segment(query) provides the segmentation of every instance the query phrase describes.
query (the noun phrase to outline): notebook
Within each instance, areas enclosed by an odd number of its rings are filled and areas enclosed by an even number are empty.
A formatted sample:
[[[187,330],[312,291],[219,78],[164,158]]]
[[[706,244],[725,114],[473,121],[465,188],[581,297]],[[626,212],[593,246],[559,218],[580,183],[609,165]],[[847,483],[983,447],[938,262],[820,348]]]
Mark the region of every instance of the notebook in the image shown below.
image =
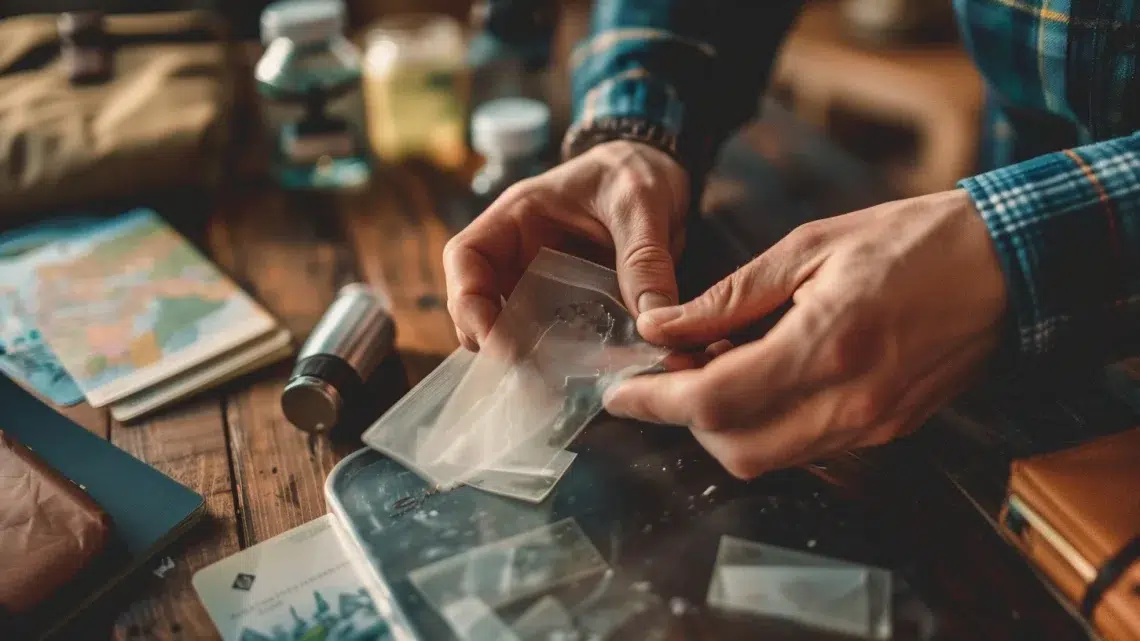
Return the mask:
[[[111,517],[113,524],[113,546],[100,561],[96,572],[69,586],[46,605],[40,630],[46,635],[64,624],[101,594],[151,559],[164,547],[185,531],[204,514],[204,498],[61,415],[7,378],[0,376],[0,422],[8,435],[33,451],[48,464],[84,489]]]

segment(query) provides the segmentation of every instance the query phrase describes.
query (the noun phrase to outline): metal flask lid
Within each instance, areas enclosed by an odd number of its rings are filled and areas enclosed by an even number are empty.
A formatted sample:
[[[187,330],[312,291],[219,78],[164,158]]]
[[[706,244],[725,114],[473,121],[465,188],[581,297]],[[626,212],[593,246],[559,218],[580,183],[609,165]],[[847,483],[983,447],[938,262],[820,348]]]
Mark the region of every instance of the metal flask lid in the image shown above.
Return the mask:
[[[282,392],[281,407],[285,418],[297,428],[314,435],[331,430],[345,419],[346,411],[360,403],[365,393],[365,383],[379,364],[390,352],[394,343],[395,330],[393,321],[387,310],[388,305],[386,297],[363,284],[355,283],[344,287],[317,324],[299,352],[292,373]]]
[[[336,388],[320,378],[302,375],[295,378],[286,385],[282,393],[281,405],[284,416],[292,424],[303,431],[315,434],[325,432],[340,422],[343,403],[343,398]]]

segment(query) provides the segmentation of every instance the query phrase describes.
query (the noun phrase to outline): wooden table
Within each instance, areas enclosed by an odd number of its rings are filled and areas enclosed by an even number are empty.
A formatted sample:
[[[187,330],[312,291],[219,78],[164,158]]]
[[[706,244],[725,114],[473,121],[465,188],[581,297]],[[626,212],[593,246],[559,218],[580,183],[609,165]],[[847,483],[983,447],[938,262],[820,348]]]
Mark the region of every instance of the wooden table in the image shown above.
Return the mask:
[[[145,572],[99,608],[103,619],[111,618],[113,639],[215,639],[219,636],[191,587],[191,575],[212,562],[327,513],[321,486],[330,469],[353,445],[333,446],[325,438],[312,441],[284,420],[278,399],[291,362],[250,375],[137,424],[121,425],[104,412],[84,405],[66,411],[77,422],[207,498],[208,515],[201,524],[168,551],[175,566],[161,578]],[[440,188],[415,169],[399,168],[384,174],[370,191],[356,195],[330,198],[287,196],[269,185],[247,185],[226,191],[204,210],[180,216],[179,226],[242,285],[276,314],[300,341],[307,335],[343,284],[361,279],[388,287],[398,328],[398,349],[408,379],[418,381],[458,344],[444,305],[445,292],[440,257],[449,233],[437,213]],[[105,633],[84,632],[82,638],[108,638]],[[402,391],[405,381],[392,381]]]
[[[388,289],[396,322],[399,357],[385,373],[393,398],[433,369],[458,343],[444,305],[445,291],[440,256],[450,232],[447,222],[463,217],[462,181],[415,165],[384,169],[365,192],[338,196],[288,195],[263,182],[243,182],[206,199],[167,199],[168,209],[159,209],[285,323],[300,342],[319,319],[341,285],[361,279]],[[81,406],[66,412],[92,431],[206,497],[208,514],[201,524],[165,552],[174,564],[162,577],[145,570],[97,605],[65,640],[219,639],[191,584],[192,574],[209,564],[327,513],[322,484],[333,465],[357,444],[309,438],[283,420],[278,396],[292,364],[287,362],[253,374],[134,425],[120,425],[103,411]],[[895,529],[924,565],[925,593],[935,596],[948,616],[941,639],[1075,638],[1074,627],[1025,566],[936,467],[912,452],[893,457],[898,465],[875,468],[861,480],[885,507],[883,527]],[[786,148],[803,133],[780,121],[751,130],[729,146],[721,177],[712,179],[704,208],[715,217],[742,205],[746,212],[785,210],[773,201],[747,196],[748,187],[796,182],[798,191],[829,200],[842,179],[865,185],[861,174],[839,161],[834,165],[833,190],[820,189],[806,176],[766,169],[761,156],[793,157],[809,153]],[[691,234],[692,264],[720,272],[742,258],[725,248],[724,238],[752,246],[772,242],[797,222],[786,214],[740,218],[721,235]]]

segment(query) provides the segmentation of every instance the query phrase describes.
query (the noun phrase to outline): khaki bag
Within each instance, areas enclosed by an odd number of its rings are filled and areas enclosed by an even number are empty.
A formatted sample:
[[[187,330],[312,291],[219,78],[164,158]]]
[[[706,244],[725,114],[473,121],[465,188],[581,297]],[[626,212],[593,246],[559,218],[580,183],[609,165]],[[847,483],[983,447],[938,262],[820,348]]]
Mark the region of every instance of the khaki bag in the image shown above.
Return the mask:
[[[55,15],[33,15],[0,20],[0,223],[14,215],[75,206],[97,199],[117,198],[164,188],[214,185],[221,177],[233,102],[233,55],[220,20],[206,11],[106,16],[103,27],[112,46],[113,76],[102,85],[72,86],[62,57]]]

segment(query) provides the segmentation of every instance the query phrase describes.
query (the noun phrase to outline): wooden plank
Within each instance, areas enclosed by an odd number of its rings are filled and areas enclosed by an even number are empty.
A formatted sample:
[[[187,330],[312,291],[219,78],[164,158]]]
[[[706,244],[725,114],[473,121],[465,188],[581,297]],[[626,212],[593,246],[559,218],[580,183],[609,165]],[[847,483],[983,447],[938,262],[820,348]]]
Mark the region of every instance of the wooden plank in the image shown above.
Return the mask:
[[[355,248],[361,273],[368,282],[383,287],[389,294],[397,330],[397,348],[411,383],[421,379],[458,345],[453,326],[446,310],[446,289],[442,267],[442,251],[451,234],[438,215],[439,204],[433,200],[432,180],[438,179],[428,167],[404,167],[389,170],[378,178],[377,185],[372,191],[346,200],[344,207],[347,236]]]
[[[56,410],[87,430],[103,438],[108,438],[110,419],[109,412],[104,408],[95,408],[83,401],[82,403],[69,407],[55,407]]]
[[[304,339],[332,301],[338,287],[355,279],[354,260],[339,228],[336,200],[303,194],[286,195],[274,189],[263,188],[243,195],[209,240],[216,259],[292,330],[298,343]],[[288,375],[289,362],[251,376],[241,390],[227,396],[225,418],[237,495],[240,534],[246,547],[325,514],[323,481],[338,458],[326,439],[310,439],[286,421],[280,411],[280,391]]]
[[[126,426],[112,421],[110,429],[112,443],[205,497],[207,514],[201,522],[159,557],[170,556],[175,565],[160,579],[148,567],[139,572],[128,587],[130,596],[135,599],[115,622],[113,638],[122,641],[142,639],[215,639],[220,638],[191,586],[191,577],[198,570],[237,551],[239,547],[232,482],[220,401],[216,397],[206,396],[189,402],[150,421]]]

